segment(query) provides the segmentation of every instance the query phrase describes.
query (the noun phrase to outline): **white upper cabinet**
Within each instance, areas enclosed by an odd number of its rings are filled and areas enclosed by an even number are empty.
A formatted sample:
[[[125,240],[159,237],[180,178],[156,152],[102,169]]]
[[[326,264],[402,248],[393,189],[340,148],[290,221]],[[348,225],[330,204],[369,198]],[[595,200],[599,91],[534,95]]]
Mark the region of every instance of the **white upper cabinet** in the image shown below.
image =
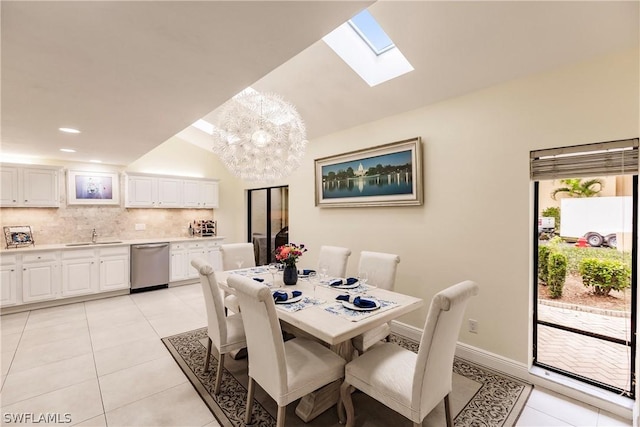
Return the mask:
[[[218,208],[219,206],[218,188],[219,184],[218,181],[184,180],[184,200],[183,198],[184,207],[195,208]]]
[[[43,166],[33,167],[9,165],[0,165],[0,171],[1,187],[0,206],[5,207],[59,207],[59,183],[60,169],[56,168]]]
[[[128,174],[125,181],[126,191],[125,207],[150,208],[218,208],[218,180],[209,180],[185,179],[177,177],[148,175],[144,174]]]

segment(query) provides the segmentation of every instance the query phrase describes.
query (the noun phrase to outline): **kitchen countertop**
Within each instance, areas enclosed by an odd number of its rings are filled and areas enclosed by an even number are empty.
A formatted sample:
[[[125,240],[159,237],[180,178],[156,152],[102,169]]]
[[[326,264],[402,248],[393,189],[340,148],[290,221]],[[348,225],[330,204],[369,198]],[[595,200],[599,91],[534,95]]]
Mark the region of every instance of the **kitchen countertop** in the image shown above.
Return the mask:
[[[64,250],[83,249],[101,247],[106,247],[125,246],[139,244],[156,243],[190,242],[223,240],[225,236],[214,236],[210,237],[178,237],[156,238],[125,240],[120,240],[116,238],[112,238],[98,239],[97,243],[85,245],[73,245],[75,243],[85,243],[83,242],[75,242],[52,244],[36,244],[31,246],[16,248],[0,248],[0,254],[9,254],[35,251],[54,250]],[[108,242],[118,242],[116,243],[106,243]],[[70,244],[73,246],[67,246]]]

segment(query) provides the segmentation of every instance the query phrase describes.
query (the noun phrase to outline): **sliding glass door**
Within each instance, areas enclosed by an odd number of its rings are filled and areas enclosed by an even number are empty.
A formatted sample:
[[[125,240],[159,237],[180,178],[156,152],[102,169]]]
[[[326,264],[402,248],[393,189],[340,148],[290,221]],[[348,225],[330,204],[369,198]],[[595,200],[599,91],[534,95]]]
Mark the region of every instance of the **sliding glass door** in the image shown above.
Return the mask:
[[[254,244],[257,265],[264,265],[274,261],[273,252],[276,247],[288,242],[288,186],[280,186],[248,190],[248,231],[249,241]]]
[[[627,140],[612,147],[606,143],[582,147],[569,147],[532,153],[532,175],[535,193],[534,254],[534,298],[533,357],[535,365],[630,397],[635,395],[636,319],[637,202],[638,192],[637,163],[637,140]]]

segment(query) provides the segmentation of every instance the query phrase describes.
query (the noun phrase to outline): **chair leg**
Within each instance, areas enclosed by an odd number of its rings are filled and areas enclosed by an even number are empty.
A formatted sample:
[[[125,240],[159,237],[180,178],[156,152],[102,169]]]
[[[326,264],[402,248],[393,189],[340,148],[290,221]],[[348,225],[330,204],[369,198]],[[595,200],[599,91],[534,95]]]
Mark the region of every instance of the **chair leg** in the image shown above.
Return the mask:
[[[255,388],[255,383],[253,379],[254,378],[249,377],[248,388],[247,400],[245,418],[245,424],[250,424],[251,422],[253,401]]]
[[[449,394],[447,394],[444,398],[445,409],[446,423],[447,427],[453,427],[453,422],[451,414],[450,405]]]
[[[285,427],[286,407],[287,406],[278,406],[277,417],[276,427]]]
[[[354,409],[351,394],[353,388],[350,384],[345,381],[341,386],[340,391],[340,396],[341,404],[338,406],[343,406],[346,411],[346,427],[353,427],[355,422]],[[339,413],[340,422],[344,422],[343,415]]]
[[[209,362],[211,354],[212,341],[209,337],[208,340],[208,342],[206,355],[205,362],[204,371],[207,372],[209,371]]]
[[[224,365],[224,361],[225,355],[220,353],[218,362],[217,373],[214,388],[214,393],[215,395],[219,394],[220,390],[221,383],[222,377],[222,373]]]

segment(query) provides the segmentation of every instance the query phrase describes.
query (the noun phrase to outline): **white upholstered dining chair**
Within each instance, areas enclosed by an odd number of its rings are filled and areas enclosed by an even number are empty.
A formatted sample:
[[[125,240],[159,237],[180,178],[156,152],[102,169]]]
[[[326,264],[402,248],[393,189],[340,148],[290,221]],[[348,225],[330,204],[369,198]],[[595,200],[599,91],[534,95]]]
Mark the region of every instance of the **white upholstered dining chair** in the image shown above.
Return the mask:
[[[223,271],[232,270],[240,268],[249,268],[256,267],[254,247],[253,243],[231,243],[220,245],[220,250],[222,261]],[[234,313],[238,313],[240,310],[237,297],[234,295],[225,294],[225,299],[224,303],[226,307]],[[238,262],[241,262],[241,267],[238,266]]]
[[[449,401],[449,394],[452,390],[452,374],[454,354],[461,325],[468,300],[478,293],[478,286],[473,281],[463,281],[436,294],[431,302],[417,354],[392,343],[379,343],[346,365],[345,370],[345,380],[341,387],[341,402],[346,410],[346,426],[352,427],[355,421],[353,404],[351,398],[352,386],[358,389],[414,422],[414,427],[421,426],[424,419],[439,402],[444,399],[447,427],[453,426]],[[339,407],[340,418],[344,421],[344,411]]]
[[[221,252],[223,271],[232,270],[240,268],[256,267],[254,247],[253,243],[229,243],[220,245],[220,252]],[[241,267],[238,266],[238,262],[241,262]]]
[[[286,405],[319,388],[343,377],[345,360],[316,341],[303,338],[295,338],[284,342],[272,294],[268,287],[249,278],[232,274],[227,279],[227,284],[236,290],[244,320],[248,352],[248,373],[249,379],[245,423],[250,425],[255,387],[256,381],[268,395],[275,400],[278,406],[277,426],[282,427],[285,423]]]
[[[393,290],[394,288],[397,267],[400,261],[399,255],[378,252],[362,251],[360,256],[358,272],[368,272],[368,283],[387,290]],[[357,336],[352,339],[353,346],[361,353],[365,351],[377,342],[384,339],[390,334],[391,330],[390,323],[386,323]]]
[[[327,274],[331,277],[345,277],[346,273],[348,259],[351,253],[351,250],[347,248],[334,246],[325,246],[320,246],[318,261],[318,273],[322,271],[323,266],[327,266]]]
[[[214,271],[211,265],[201,258],[196,258],[191,261],[191,265],[199,272],[205,303],[208,323],[207,327],[208,341],[207,350],[204,369],[207,373],[211,352],[212,343],[215,346],[219,354],[216,378],[214,388],[214,394],[219,394],[225,355],[226,354],[246,347],[246,341],[243,322],[240,314],[233,314],[225,317],[224,306],[220,290],[217,283]]]

